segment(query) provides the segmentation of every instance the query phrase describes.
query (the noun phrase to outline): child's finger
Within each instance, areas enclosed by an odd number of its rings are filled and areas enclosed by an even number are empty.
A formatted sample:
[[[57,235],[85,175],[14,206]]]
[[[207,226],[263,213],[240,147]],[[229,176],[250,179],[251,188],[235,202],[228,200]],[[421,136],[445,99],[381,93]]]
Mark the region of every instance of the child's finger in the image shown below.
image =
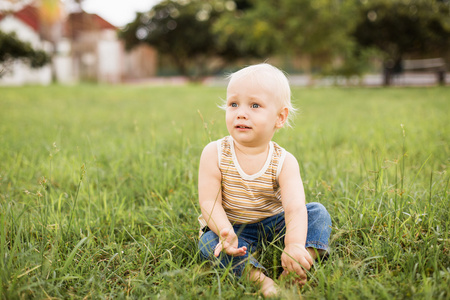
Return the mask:
[[[220,244],[217,244],[216,248],[215,246],[214,256],[218,257],[220,254],[223,248],[223,244],[222,243],[218,243]]]
[[[244,246],[239,248],[231,247],[227,248],[226,251],[227,254],[233,256],[242,256],[246,254],[247,248]]]
[[[288,278],[289,282],[298,284],[303,286],[304,285],[305,285],[307,281],[307,277],[306,274],[301,275],[294,273],[294,270],[291,270],[291,272],[286,268],[288,267],[284,267],[284,269],[280,276],[280,279]],[[292,276],[288,276],[291,274],[292,274]]]
[[[304,271],[300,264],[295,262],[293,263],[292,264],[290,270],[294,271],[297,275],[301,277],[305,275]]]
[[[296,283],[302,286],[304,286],[306,284],[307,280],[306,276],[303,280],[303,278],[298,278],[296,281]]]
[[[309,264],[309,266],[312,266],[314,263],[314,261],[312,257],[309,253],[309,251],[307,256],[305,256],[305,258]],[[307,268],[308,270],[311,268]]]
[[[299,260],[299,262],[305,269],[310,270],[313,263],[313,262],[308,259],[308,257],[304,257]]]
[[[307,276],[301,265],[297,262],[291,262],[287,264],[285,269],[283,273],[289,274],[289,272],[294,272],[298,277],[299,275],[300,281],[305,281],[306,283],[307,277]]]
[[[247,251],[247,247],[245,246],[241,246],[243,247],[238,248],[239,252],[238,255],[235,256],[243,256],[245,255]]]

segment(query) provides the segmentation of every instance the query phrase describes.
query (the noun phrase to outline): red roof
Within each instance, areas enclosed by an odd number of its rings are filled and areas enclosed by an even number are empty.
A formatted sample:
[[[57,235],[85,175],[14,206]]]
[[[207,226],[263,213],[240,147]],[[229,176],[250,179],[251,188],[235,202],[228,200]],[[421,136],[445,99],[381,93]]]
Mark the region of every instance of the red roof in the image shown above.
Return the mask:
[[[39,13],[36,7],[28,5],[29,6],[26,6],[22,9],[16,12],[14,15],[25,23],[31,27],[36,31],[39,31],[40,25]]]
[[[68,17],[66,21],[66,29],[67,35],[71,37],[75,37],[79,32],[84,31],[90,31],[110,29],[114,30],[118,29],[116,27],[99,16],[95,14],[89,14],[85,12],[80,12],[78,13],[71,13]],[[1,20],[8,15],[12,15],[31,27],[34,31],[39,32],[40,28],[40,18],[38,9],[32,5],[28,5],[15,12],[8,12],[4,13],[0,12],[0,20]]]
[[[1,20],[8,15],[12,15],[31,27],[34,31],[38,32],[40,28],[39,12],[38,11],[36,7],[29,5],[28,5],[15,12],[13,12],[2,14],[0,12],[0,20]]]
[[[85,12],[80,12],[78,13],[71,13],[68,17],[66,24],[66,32],[68,36],[74,38],[79,32],[86,31],[93,31],[109,29],[116,30],[117,28],[99,16],[95,14],[89,14]]]

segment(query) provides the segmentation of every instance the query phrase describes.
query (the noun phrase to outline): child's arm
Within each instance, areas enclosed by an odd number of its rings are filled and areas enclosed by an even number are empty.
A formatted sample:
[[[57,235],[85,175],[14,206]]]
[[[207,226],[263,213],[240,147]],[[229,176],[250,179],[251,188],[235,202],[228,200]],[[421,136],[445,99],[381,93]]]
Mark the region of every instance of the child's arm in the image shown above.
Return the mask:
[[[217,246],[214,253],[217,257],[223,249],[228,255],[237,256],[245,255],[247,249],[244,247],[238,248],[238,240],[232,226],[227,217],[222,205],[221,188],[221,174],[218,165],[218,157],[217,142],[212,142],[205,147],[200,158],[199,175],[198,185],[199,199],[202,215],[206,221],[209,228],[220,237],[221,242]]]
[[[279,176],[279,182],[281,190],[282,200],[283,207],[285,211],[286,233],[285,240],[285,248],[281,258],[282,265],[285,271],[283,273],[284,275],[290,272],[295,272],[300,278],[301,283],[306,282],[307,277],[303,268],[309,270],[313,263],[311,256],[305,247],[307,230],[307,223],[308,219],[305,200],[304,190],[297,161],[292,154],[287,153],[282,170]]]

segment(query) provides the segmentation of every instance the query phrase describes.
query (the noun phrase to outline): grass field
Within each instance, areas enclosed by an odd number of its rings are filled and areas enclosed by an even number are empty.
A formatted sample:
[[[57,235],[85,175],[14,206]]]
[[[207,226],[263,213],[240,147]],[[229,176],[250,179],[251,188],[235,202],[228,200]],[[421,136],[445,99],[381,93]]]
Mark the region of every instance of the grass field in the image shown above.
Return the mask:
[[[225,135],[224,113],[217,106],[225,95],[225,88],[199,86],[167,87],[96,86],[0,88],[0,290],[2,299],[91,298],[232,299],[261,297],[256,287],[248,281],[234,279],[227,271],[213,269],[199,259],[197,248],[199,210],[196,186],[199,155],[206,144]],[[283,284],[281,299],[296,299],[302,296],[309,299],[450,299],[450,202],[449,198],[450,122],[450,88],[365,89],[359,88],[293,89],[294,103],[300,110],[293,129],[284,129],[276,134],[275,140],[299,159],[308,202],[319,201],[327,207],[332,217],[333,227],[331,242],[332,252],[327,262],[319,263],[310,271],[308,284],[302,288]],[[280,273],[277,264],[281,252],[273,245],[261,258],[273,277]]]

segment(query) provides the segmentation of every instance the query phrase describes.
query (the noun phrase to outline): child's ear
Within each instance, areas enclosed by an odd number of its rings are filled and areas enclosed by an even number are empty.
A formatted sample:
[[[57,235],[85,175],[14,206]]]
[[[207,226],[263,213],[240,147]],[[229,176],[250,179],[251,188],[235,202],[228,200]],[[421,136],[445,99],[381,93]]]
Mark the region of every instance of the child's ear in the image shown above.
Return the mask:
[[[283,127],[286,121],[288,116],[289,110],[287,107],[283,107],[278,114],[278,119],[275,125],[276,128],[279,129]]]

